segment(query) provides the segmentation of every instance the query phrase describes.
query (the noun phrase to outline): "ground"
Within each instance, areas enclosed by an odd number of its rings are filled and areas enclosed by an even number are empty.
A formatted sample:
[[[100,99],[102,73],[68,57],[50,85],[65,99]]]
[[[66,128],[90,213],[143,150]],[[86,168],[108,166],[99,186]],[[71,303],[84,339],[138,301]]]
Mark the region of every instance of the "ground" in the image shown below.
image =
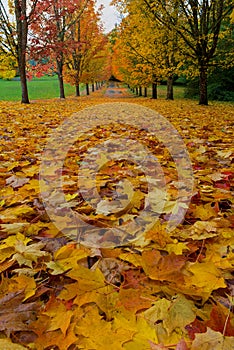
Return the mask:
[[[1,242],[0,267],[2,279],[0,287],[0,349],[70,350],[74,349],[103,350],[112,348],[129,350],[162,349],[233,349],[234,331],[233,302],[234,224],[233,201],[234,163],[233,131],[234,113],[233,104],[212,103],[208,106],[199,106],[196,101],[186,100],[165,101],[164,99],[138,98],[121,86],[111,86],[86,96],[61,100],[35,101],[28,106],[13,102],[0,102],[1,128],[0,226]],[[184,219],[168,231],[168,223],[179,217]],[[76,226],[70,212],[75,213],[76,220],[83,218]],[[188,158],[191,162],[193,174],[191,174]],[[191,190],[191,176],[195,182]],[[152,186],[157,186],[151,197]]]

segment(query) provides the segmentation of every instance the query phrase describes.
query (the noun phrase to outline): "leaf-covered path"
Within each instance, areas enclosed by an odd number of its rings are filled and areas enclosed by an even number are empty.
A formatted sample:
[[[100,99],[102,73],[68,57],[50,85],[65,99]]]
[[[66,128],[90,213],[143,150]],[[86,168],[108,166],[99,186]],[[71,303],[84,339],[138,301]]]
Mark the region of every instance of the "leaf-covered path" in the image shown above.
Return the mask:
[[[234,215],[233,211],[234,157],[233,136],[234,110],[231,104],[214,103],[207,107],[198,106],[196,102],[183,100],[173,101],[155,100],[131,97],[126,100],[107,96],[102,89],[87,97],[71,98],[66,100],[36,101],[28,106],[17,103],[0,102],[0,139],[0,233],[1,237],[0,254],[1,283],[0,288],[0,349],[70,350],[77,349],[97,350],[112,349],[142,350],[159,349],[226,350],[233,349],[234,333],[233,301],[234,293],[233,267],[234,263]],[[168,195],[159,219],[153,227],[124,244],[114,248],[106,247],[88,247],[71,240],[71,236],[63,233],[68,227],[66,212],[68,207],[84,216],[87,223],[99,228],[118,227],[136,219],[144,209],[148,191],[147,177],[135,164],[122,158],[105,161],[95,179],[101,201],[118,202],[126,211],[117,206],[113,215],[103,203],[93,208],[90,200],[89,183],[84,181],[85,189],[89,195],[87,200],[82,199],[77,183],[77,171],[82,167],[83,174],[89,170],[86,162],[96,154],[89,151],[103,144],[108,148],[111,141],[120,138],[137,140],[158,159],[162,170]],[[39,166],[48,138],[64,120],[69,120],[76,112],[81,132],[91,116],[87,110],[87,120],[82,119],[81,110],[101,104],[103,111],[102,118],[93,116],[93,129],[79,136],[66,157],[62,173],[64,195],[67,203],[60,214],[62,231],[53,225],[43,206],[39,184]],[[176,210],[175,204],[178,193],[178,177],[175,164],[167,148],[157,139],[157,135],[149,135],[148,130],[154,121],[150,119],[145,127],[137,130],[136,124],[142,125],[140,106],[148,107],[160,113],[180,134],[189,153],[194,173],[194,185],[191,202],[184,220],[171,233],[166,230],[169,215]],[[134,104],[137,110],[126,118],[126,125],[117,121],[125,102]],[[56,159],[50,159],[47,178],[57,180]],[[109,115],[104,103],[113,103],[113,120]],[[107,233],[102,241],[109,242],[113,239],[113,230]],[[109,120],[109,124],[100,124],[105,118]],[[54,198],[59,208],[60,198]]]
[[[110,81],[107,85],[106,89],[105,90],[104,97],[115,98],[132,98],[134,97],[132,93],[129,91],[127,87],[120,83],[114,81]]]

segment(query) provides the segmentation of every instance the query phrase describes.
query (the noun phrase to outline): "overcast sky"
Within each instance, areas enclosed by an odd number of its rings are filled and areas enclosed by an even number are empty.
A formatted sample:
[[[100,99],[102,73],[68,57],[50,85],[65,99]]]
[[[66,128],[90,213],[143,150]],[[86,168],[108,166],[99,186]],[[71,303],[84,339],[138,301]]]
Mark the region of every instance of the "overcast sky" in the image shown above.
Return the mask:
[[[115,24],[115,23],[119,23],[118,14],[115,8],[116,7],[110,6],[110,4],[111,0],[97,0],[97,4],[98,6],[102,4],[104,5],[103,15],[102,19],[104,24],[105,30],[107,32],[111,31],[114,28]]]
[[[119,23],[118,14],[115,8],[116,7],[110,6],[110,4],[111,0],[96,0],[97,4],[97,6],[100,6],[102,3],[104,6],[103,15],[102,19],[104,24],[105,30],[105,32],[109,32],[110,31],[114,28],[115,24],[115,23]],[[3,4],[6,5],[8,1],[6,0],[2,0]]]

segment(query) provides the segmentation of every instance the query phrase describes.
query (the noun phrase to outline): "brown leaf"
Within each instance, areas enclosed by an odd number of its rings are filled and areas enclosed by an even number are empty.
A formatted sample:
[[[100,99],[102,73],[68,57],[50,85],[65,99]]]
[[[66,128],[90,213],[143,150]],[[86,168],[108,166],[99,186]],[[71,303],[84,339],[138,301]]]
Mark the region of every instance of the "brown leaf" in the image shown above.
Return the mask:
[[[26,331],[30,329],[28,325],[31,321],[35,320],[35,313],[38,309],[38,303],[34,302],[35,303],[23,303],[25,296],[24,291],[19,291],[13,292],[7,294],[2,298],[0,300],[0,331],[4,331],[8,336],[13,332],[18,331]]]
[[[150,278],[154,280],[165,281],[177,281],[183,279],[181,272],[181,270],[185,264],[187,258],[171,253],[170,255],[162,256],[159,251],[153,250],[151,251],[144,251],[142,255],[143,262],[142,266],[145,272]]]
[[[153,301],[154,303],[154,298],[143,294],[140,290],[130,289],[123,289],[121,288],[119,292],[119,299],[120,305],[123,305],[126,309],[136,313],[138,310],[147,309],[152,306]]]
[[[206,322],[206,326],[210,328],[215,331],[219,332],[226,336],[233,336],[234,334],[234,318],[231,313],[229,315],[228,309],[221,305],[222,304],[216,304],[218,305],[213,305],[213,307],[210,315],[210,319]],[[232,319],[232,324],[231,322]],[[225,332],[224,334],[222,333]]]
[[[11,186],[11,187],[15,189],[21,187],[25,184],[29,182],[29,179],[28,178],[18,177],[14,175],[10,177],[6,180],[6,184]]]

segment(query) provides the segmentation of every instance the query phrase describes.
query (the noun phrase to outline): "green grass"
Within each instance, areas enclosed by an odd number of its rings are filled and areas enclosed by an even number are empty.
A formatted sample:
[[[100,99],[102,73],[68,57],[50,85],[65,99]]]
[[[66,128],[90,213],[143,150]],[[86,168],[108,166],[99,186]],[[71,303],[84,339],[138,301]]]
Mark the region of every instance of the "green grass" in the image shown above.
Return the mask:
[[[28,86],[29,96],[30,100],[47,99],[59,97],[59,85],[57,76],[51,77],[45,76],[41,78],[35,78],[28,82]],[[16,78],[10,81],[0,80],[0,100],[9,101],[21,101],[21,90],[19,78]],[[75,87],[65,83],[65,92],[66,96],[75,95]]]

